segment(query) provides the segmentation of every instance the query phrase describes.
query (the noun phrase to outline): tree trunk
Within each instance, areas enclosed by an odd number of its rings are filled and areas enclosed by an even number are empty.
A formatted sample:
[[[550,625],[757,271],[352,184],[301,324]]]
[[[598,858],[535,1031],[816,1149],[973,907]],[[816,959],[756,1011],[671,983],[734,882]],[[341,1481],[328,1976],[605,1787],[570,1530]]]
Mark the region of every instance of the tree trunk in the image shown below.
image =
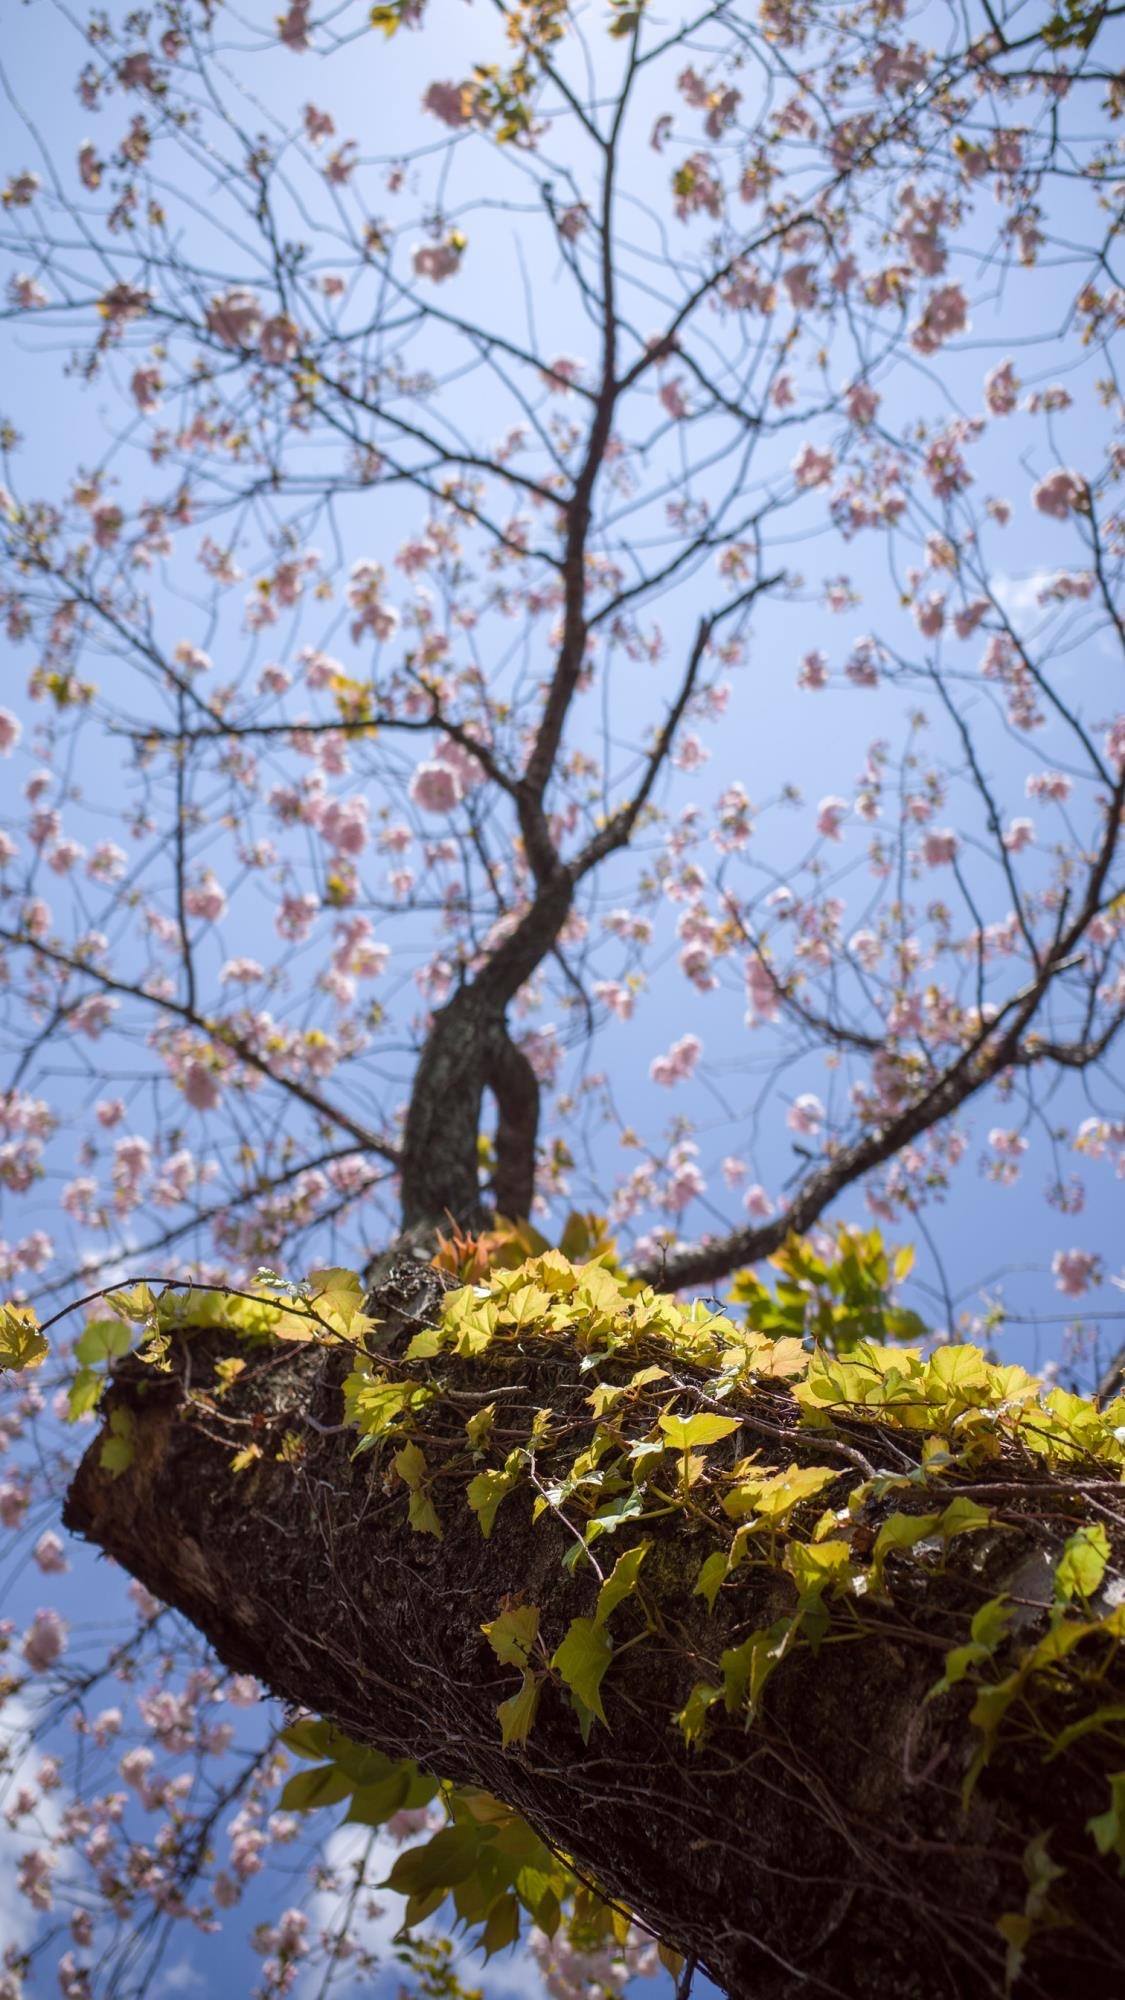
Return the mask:
[[[168,1375],[129,1360],[119,1367],[106,1406],[133,1412],[136,1457],[114,1478],[89,1448],[71,1488],[65,1518],[200,1627],[229,1668],[254,1674],[277,1695],[338,1723],[350,1736],[496,1794],[738,2000],[963,2000],[1006,1993],[1004,1916],[1029,1911],[1028,1843],[1044,1832],[1058,1875],[1030,1941],[1016,1993],[1118,2000],[1125,1989],[1125,1894],[1115,1855],[1100,1856],[1086,1823],[1108,1805],[1107,1771],[1125,1761],[1112,1734],[1092,1732],[1068,1754],[1045,1763],[1049,1734],[1076,1711],[1045,1687],[1035,1721],[1004,1731],[964,1810],[960,1789],[979,1738],[968,1722],[971,1686],[926,1699],[981,1601],[1007,1589],[1025,1646],[1046,1630],[1053,1560],[1081,1517],[1081,1501],[1031,1460],[1003,1472],[998,1532],[959,1537],[939,1562],[902,1564],[891,1599],[855,1606],[816,1649],[798,1646],[777,1665],[753,1723],[715,1704],[697,1747],[689,1750],[672,1718],[727,1648],[794,1607],[793,1580],[765,1560],[746,1564],[709,1613],[693,1587],[705,1544],[681,1512],[645,1525],[653,1543],[644,1572],[660,1603],[658,1631],[626,1648],[640,1614],[627,1605],[614,1623],[617,1650],[602,1688],[608,1727],[595,1723],[586,1743],[557,1676],[549,1676],[527,1744],[503,1751],[495,1709],[518,1685],[515,1669],[499,1666],[480,1629],[512,1601],[537,1604],[549,1652],[597,1594],[588,1565],[562,1566],[573,1535],[550,1509],[535,1522],[526,1484],[501,1505],[488,1540],[465,1502],[465,1416],[496,1403],[494,1465],[526,1434],[533,1411],[548,1404],[568,1426],[567,1461],[590,1430],[590,1379],[552,1353],[506,1347],[503,1362],[442,1360],[443,1399],[427,1406],[423,1429],[443,1538],[411,1530],[389,1448],[354,1456],[355,1432],[341,1427],[341,1351],[300,1345],[253,1348],[214,1331],[175,1336]],[[742,1404],[748,1435],[725,1442],[781,1463],[822,1455],[785,1389],[765,1385]],[[1125,1702],[1120,1657],[1111,1650],[1092,1705]],[[238,1352],[246,1371],[208,1408],[216,1359]],[[232,1439],[262,1446],[250,1470],[231,1474]],[[433,1380],[431,1364],[395,1359],[394,1375]],[[862,1474],[848,1463],[831,1503],[840,1507]]]

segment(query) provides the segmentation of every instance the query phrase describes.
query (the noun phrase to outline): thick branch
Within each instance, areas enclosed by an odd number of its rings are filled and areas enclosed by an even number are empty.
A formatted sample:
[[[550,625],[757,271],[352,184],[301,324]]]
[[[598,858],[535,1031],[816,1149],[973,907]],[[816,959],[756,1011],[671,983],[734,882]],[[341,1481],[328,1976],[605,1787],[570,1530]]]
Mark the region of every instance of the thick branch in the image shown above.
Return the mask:
[[[996,1530],[959,1539],[886,1603],[834,1611],[829,1642],[792,1648],[776,1667],[755,1722],[715,1706],[694,1752],[670,1721],[699,1677],[716,1679],[720,1651],[792,1611],[796,1592],[763,1543],[709,1612],[693,1589],[702,1543],[679,1508],[647,1520],[646,1592],[658,1622],[642,1643],[627,1643],[641,1612],[625,1613],[603,1690],[608,1722],[584,1738],[556,1675],[548,1674],[528,1744],[502,1750],[495,1705],[514,1691],[515,1671],[498,1667],[479,1629],[513,1599],[538,1605],[547,1659],[573,1616],[591,1614],[598,1582],[588,1567],[571,1576],[560,1560],[572,1539],[550,1510],[534,1523],[528,1485],[504,1502],[488,1541],[465,1503],[465,1411],[493,1399],[497,1437],[526,1436],[535,1410],[550,1405],[569,1460],[594,1425],[572,1351],[508,1346],[502,1364],[447,1361],[422,1434],[444,1536],[413,1533],[387,1453],[353,1456],[353,1436],[339,1426],[340,1353],[299,1346],[255,1358],[220,1406],[202,1403],[229,1338],[198,1334],[177,1340],[167,1377],[126,1363],[110,1401],[134,1414],[136,1457],[123,1476],[110,1477],[91,1446],[70,1493],[66,1518],[203,1629],[228,1667],[257,1674],[275,1694],[331,1718],[352,1736],[498,1795],[740,2000],[997,2000],[1006,1990],[1001,1915],[1025,1908],[1028,1841],[1047,1835],[1063,1924],[1034,1933],[1019,1994],[1117,2000],[1125,1977],[1125,1891],[1113,1856],[1101,1859],[1085,1823],[1104,1808],[1115,1743],[1103,1733],[1046,1767],[1036,1731],[1004,1733],[963,1811],[960,1788],[973,1750],[966,1688],[929,1700],[945,1654],[985,1598],[1010,1590],[1028,1643],[1046,1628],[1051,1562],[1068,1531],[1098,1508],[1098,1482],[1050,1471],[1025,1454],[990,1474]],[[744,1396],[730,1454],[756,1449],[768,1464],[823,1458],[832,1437],[798,1430],[788,1393],[769,1384]],[[224,1427],[262,1447],[252,1471],[232,1476]],[[858,1480],[855,1450],[841,1443],[837,1507]],[[1110,1660],[1097,1701],[1122,1701],[1121,1668]],[[682,1367],[681,1394],[705,1398],[705,1371]],[[395,1359],[394,1372],[430,1382],[429,1364]],[[301,1437],[301,1452],[279,1454],[287,1430]]]

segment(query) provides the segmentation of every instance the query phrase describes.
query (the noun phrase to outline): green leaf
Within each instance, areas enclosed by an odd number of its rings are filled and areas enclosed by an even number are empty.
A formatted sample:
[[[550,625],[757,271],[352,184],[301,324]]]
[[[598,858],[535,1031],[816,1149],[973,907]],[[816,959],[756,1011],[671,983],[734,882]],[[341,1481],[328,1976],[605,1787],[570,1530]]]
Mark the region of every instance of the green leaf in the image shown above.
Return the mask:
[[[132,1345],[133,1337],[130,1326],[118,1318],[89,1321],[75,1346],[75,1357],[79,1363],[87,1366],[117,1358],[128,1352]]]
[[[410,1897],[428,1897],[439,1892],[444,1893],[469,1877],[476,1867],[482,1846],[491,1836],[491,1830],[472,1823],[444,1827],[426,1843],[409,1848],[398,1856],[383,1886]]]
[[[602,1625],[617,1606],[636,1590],[640,1569],[652,1544],[646,1541],[623,1553],[619,1558],[612,1573],[600,1589],[595,1614],[595,1624]]]
[[[789,1543],[785,1553],[785,1566],[790,1572],[802,1597],[817,1597],[830,1585],[838,1587],[847,1582],[851,1574],[851,1548],[848,1542],[841,1540],[826,1540],[816,1544]]]
[[[509,1947],[518,1940],[520,1928],[519,1904],[512,1892],[504,1892],[490,1911],[479,1941],[483,1949],[486,1960],[496,1953]]]
[[[981,1530],[992,1526],[992,1516],[988,1509],[968,1497],[958,1497],[949,1503],[940,1517],[939,1532],[946,1541],[961,1533]]]
[[[713,1611],[716,1597],[727,1574],[728,1566],[728,1551],[721,1549],[712,1552],[705,1560],[699,1570],[693,1590],[693,1595],[698,1594],[705,1598],[709,1611]]]
[[[297,1756],[307,1759],[322,1759],[329,1755],[331,1738],[333,1733],[332,1725],[323,1720],[309,1718],[297,1722],[281,1732],[280,1741]]]
[[[1082,1525],[1068,1540],[1055,1570],[1054,1592],[1056,1603],[1070,1602],[1076,1595],[1088,1599],[1095,1594],[1102,1582],[1110,1551],[1106,1530],[1100,1523]]]
[[[102,1373],[89,1368],[82,1368],[75,1376],[68,1389],[67,1408],[68,1421],[73,1422],[97,1406],[104,1389],[106,1378]]]
[[[541,1691],[542,1677],[529,1669],[525,1669],[519,1690],[497,1706],[497,1714],[501,1725],[502,1745],[506,1750],[512,1744],[524,1744],[534,1721]]]
[[[884,1564],[890,1553],[905,1553],[921,1541],[933,1536],[939,1528],[943,1516],[937,1513],[913,1514],[894,1512],[882,1525],[875,1540],[870,1574],[872,1590],[881,1589]]]
[[[524,1605],[504,1612],[490,1623],[482,1624],[481,1629],[500,1663],[526,1669],[539,1627],[540,1611],[536,1605]]]
[[[345,1822],[379,1827],[405,1804],[410,1788],[409,1770],[403,1765],[393,1769],[379,1781],[354,1789]]]
[[[606,1721],[600,1695],[600,1686],[612,1656],[612,1641],[602,1625],[590,1618],[575,1617],[551,1662],[566,1684],[585,1706],[605,1725]]]
[[[642,1514],[645,1508],[645,1497],[639,1488],[633,1487],[627,1492],[617,1495],[598,1509],[588,1524],[585,1533],[586,1544],[591,1544],[602,1534],[613,1532],[626,1523]]]
[[[518,1451],[509,1454],[503,1469],[490,1469],[477,1474],[469,1484],[466,1495],[468,1505],[477,1516],[482,1535],[487,1539],[491,1533],[499,1506],[519,1483],[523,1455]]]
[[[1108,1780],[1111,1794],[1110,1805],[1104,1812],[1089,1819],[1086,1826],[1102,1855],[1116,1853],[1119,1858],[1119,1872],[1125,1875],[1125,1771],[1109,1774]]]
[[[666,1414],[659,1417],[659,1426],[665,1436],[668,1449],[687,1451],[696,1447],[710,1445],[730,1435],[739,1428],[739,1419],[701,1412],[689,1418]]]
[[[694,1747],[702,1735],[707,1713],[714,1703],[723,1698],[723,1688],[699,1681],[693,1687],[686,1703],[675,1719],[689,1748]]]
[[[354,1788],[352,1782],[335,1763],[319,1765],[312,1769],[295,1773],[283,1788],[279,1803],[283,1810],[303,1812],[338,1803],[350,1795]]]
[[[135,1455],[135,1421],[132,1411],[126,1408],[116,1408],[110,1413],[109,1424],[110,1435],[102,1442],[98,1463],[113,1477],[118,1477],[132,1465]]]

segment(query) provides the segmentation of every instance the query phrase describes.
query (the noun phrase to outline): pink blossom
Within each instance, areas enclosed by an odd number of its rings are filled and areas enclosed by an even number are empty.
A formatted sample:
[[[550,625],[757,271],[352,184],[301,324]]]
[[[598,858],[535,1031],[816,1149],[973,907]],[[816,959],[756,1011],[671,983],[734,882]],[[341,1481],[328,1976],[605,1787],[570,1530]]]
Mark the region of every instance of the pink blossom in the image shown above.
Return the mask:
[[[805,489],[811,489],[828,483],[832,477],[835,469],[835,457],[831,450],[819,451],[808,441],[791,463],[791,468],[798,485]]]
[[[12,303],[17,309],[27,311],[41,309],[49,304],[49,295],[40,282],[29,273],[16,273],[9,282],[9,295]]]
[[[206,317],[207,330],[224,345],[237,349],[252,347],[260,332],[263,318],[261,305],[255,293],[246,287],[238,286],[212,298]]]
[[[86,873],[93,880],[109,883],[119,880],[125,871],[127,860],[125,852],[113,842],[104,841],[97,844],[87,860]]]
[[[422,99],[423,107],[451,128],[463,127],[471,121],[474,108],[474,94],[472,85],[455,84],[451,82],[435,82],[429,86]]]
[[[933,591],[924,599],[916,600],[913,608],[915,621],[922,636],[928,638],[937,637],[942,631],[945,620],[945,597],[942,592]]]
[[[465,246],[464,238],[456,231],[439,243],[416,246],[412,253],[412,265],[415,276],[439,283],[453,275],[459,270]]]
[[[842,838],[841,823],[849,808],[847,799],[833,795],[829,795],[821,800],[817,814],[817,831],[822,837],[837,841]]]
[[[292,362],[297,356],[300,345],[300,333],[294,321],[286,315],[275,315],[265,321],[260,330],[259,341],[260,352],[264,361],[273,365],[283,365]]]
[[[923,842],[923,856],[927,866],[932,867],[950,865],[955,861],[959,848],[958,836],[950,829],[934,829],[926,833]]]
[[[25,1852],[20,1859],[16,1877],[16,1885],[20,1893],[25,1896],[33,1908],[43,1912],[49,1911],[53,1906],[53,1898],[50,1884],[51,1873],[56,1864],[56,1856],[42,1847]]]
[[[797,677],[797,687],[808,690],[822,690],[827,684],[827,676],[828,662],[826,654],[818,650],[812,650],[803,657]]]
[[[814,268],[811,264],[805,263],[792,266],[782,273],[782,283],[788,295],[791,306],[797,311],[814,309],[817,301]]]
[[[226,894],[212,871],[207,869],[198,883],[186,889],[184,896],[184,904],[187,914],[208,923],[220,921],[228,907]]]
[[[1047,771],[1035,774],[1030,774],[1025,781],[1025,792],[1027,797],[1054,803],[1065,803],[1069,797],[1072,787],[1072,781],[1066,774],[1056,771]]]
[[[90,191],[95,191],[100,184],[104,170],[104,164],[98,157],[93,141],[86,140],[80,146],[77,155],[79,176],[84,187]]]
[[[302,943],[309,935],[319,911],[318,899],[310,891],[303,894],[287,894],[283,896],[275,918],[275,926],[280,936],[288,942]]]
[[[954,629],[958,638],[962,640],[968,639],[978,627],[990,608],[989,599],[978,597],[956,610],[953,617]]]
[[[845,398],[845,407],[850,420],[862,429],[872,422],[878,410],[881,399],[873,389],[865,382],[857,382],[847,392]]]
[[[1096,1254],[1078,1249],[1056,1251],[1052,1259],[1051,1268],[1056,1280],[1056,1289],[1066,1297],[1080,1297],[1101,1280],[1102,1272],[1102,1261]]]
[[[1008,853],[1017,854],[1022,852],[1034,842],[1035,836],[1034,822],[1026,817],[1018,817],[1011,820],[1003,835],[1003,844]]]
[[[753,1026],[763,1022],[772,1022],[779,1017],[781,996],[774,975],[759,955],[755,952],[747,961],[745,971],[748,1001],[747,1026]]]
[[[70,1014],[70,1025],[76,1031],[86,1035],[90,1040],[96,1040],[109,1024],[120,1003],[113,997],[97,992],[80,1001]]]
[[[991,1148],[1003,1157],[1016,1160],[1028,1150],[1028,1141],[1025,1136],[1014,1130],[1002,1128],[994,1128],[989,1131],[988,1142]]]
[[[41,1534],[34,1547],[33,1556],[40,1571],[45,1574],[57,1574],[65,1572],[68,1568],[63,1544],[59,1536],[51,1530],[46,1530]]]
[[[1010,359],[1006,359],[988,373],[985,379],[984,388],[985,401],[990,414],[997,416],[1009,414],[1017,407],[1020,385]]]
[[[312,0],[291,0],[288,10],[284,15],[277,17],[278,38],[291,52],[298,53],[306,51],[309,46],[309,14]]]
[[[411,799],[420,810],[437,814],[448,814],[461,802],[463,791],[458,775],[447,762],[432,760],[417,765],[410,781],[409,792]]]
[[[658,393],[660,402],[668,415],[675,420],[684,420],[690,413],[690,405],[684,391],[682,378],[676,377],[663,382]]]
[[[774,1214],[775,1206],[761,1183],[754,1183],[746,1189],[743,1198],[743,1207],[748,1214],[757,1219],[766,1220]]]
[[[212,1068],[200,1060],[193,1060],[187,1064],[180,1079],[185,1099],[195,1110],[205,1112],[215,1109],[220,1102],[221,1092],[218,1077]]]
[[[805,1093],[798,1096],[787,1113],[786,1123],[791,1131],[801,1136],[816,1136],[824,1122],[825,1110],[819,1098],[813,1093]]]
[[[22,1525],[25,1514],[30,1503],[30,1494],[26,1484],[15,1480],[4,1480],[0,1485],[0,1526],[10,1530],[18,1529]]]
[[[1118,716],[1110,726],[1105,736],[1105,750],[1107,758],[1120,772],[1125,770],[1125,713]]]
[[[1079,473],[1067,468],[1057,468],[1034,487],[1031,499],[1037,510],[1050,517],[1065,520],[1071,512],[1085,510],[1088,506],[1088,490],[1085,481]]]
[[[253,984],[265,977],[264,968],[254,959],[247,957],[237,957],[225,962],[220,971],[220,982],[224,984]]]
[[[702,1042],[695,1034],[688,1033],[672,1044],[666,1054],[656,1057],[650,1065],[649,1073],[652,1080],[668,1088],[691,1077],[695,1069],[702,1051]]]
[[[344,800],[333,800],[326,806],[319,823],[319,831],[329,846],[339,855],[357,857],[364,852],[369,836],[369,807],[367,799],[361,795],[354,795]]]
[[[57,1611],[49,1608],[37,1611],[22,1640],[21,1650],[26,1663],[33,1672],[45,1672],[60,1657],[66,1646],[68,1627]]]
[[[957,283],[936,288],[927,301],[921,316],[911,327],[911,344],[916,352],[927,355],[937,352],[946,342],[967,329],[969,323],[967,302],[963,291]]]

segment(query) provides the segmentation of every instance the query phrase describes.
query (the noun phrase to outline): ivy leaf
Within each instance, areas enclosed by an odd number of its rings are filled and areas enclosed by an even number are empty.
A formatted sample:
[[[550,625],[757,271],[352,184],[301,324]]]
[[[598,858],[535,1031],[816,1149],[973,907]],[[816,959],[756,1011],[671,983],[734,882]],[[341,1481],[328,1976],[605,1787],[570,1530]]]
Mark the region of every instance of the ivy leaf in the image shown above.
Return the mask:
[[[728,1571],[728,1553],[724,1548],[711,1553],[701,1565],[693,1590],[693,1595],[701,1595],[706,1600],[708,1611],[713,1611],[715,1600]]]
[[[576,1617],[572,1621],[562,1642],[553,1656],[551,1664],[560,1674],[566,1685],[603,1724],[607,1721],[601,1701],[600,1686],[612,1656],[612,1641],[602,1625],[587,1617]]]
[[[980,1530],[992,1526],[992,1516],[988,1509],[968,1497],[959,1497],[950,1502],[941,1515],[939,1530],[943,1538],[947,1540],[961,1533]]]
[[[110,1435],[102,1442],[98,1463],[113,1477],[118,1477],[132,1464],[135,1456],[135,1421],[132,1411],[126,1408],[116,1408],[110,1413],[109,1424]]]
[[[1070,1602],[1076,1595],[1089,1599],[1100,1587],[1110,1553],[1106,1529],[1099,1523],[1082,1525],[1067,1541],[1055,1570],[1054,1591],[1056,1603]]]
[[[615,1531],[621,1526],[642,1513],[645,1506],[644,1494],[635,1487],[622,1494],[616,1496],[599,1508],[588,1524],[585,1536],[587,1545],[591,1544],[602,1534]]]
[[[534,1721],[541,1692],[542,1676],[525,1668],[519,1690],[497,1706],[497,1714],[501,1727],[502,1747],[506,1749],[513,1744],[524,1744]]]
[[[889,1516],[880,1529],[875,1541],[870,1574],[871,1588],[876,1591],[881,1589],[884,1564],[889,1554],[907,1552],[921,1541],[935,1534],[941,1525],[942,1515],[935,1513],[913,1515],[897,1512]]]
[[[689,1748],[694,1747],[702,1735],[707,1713],[714,1703],[723,1698],[723,1688],[706,1683],[700,1682],[694,1685],[684,1706],[675,1719]]]
[[[498,1660],[502,1664],[526,1668],[539,1629],[540,1609],[534,1605],[524,1605],[504,1612],[490,1623],[483,1624],[481,1628]]]
[[[739,1428],[739,1419],[701,1412],[689,1418],[668,1414],[659,1417],[659,1426],[667,1441],[666,1448],[686,1452],[696,1447],[710,1445],[731,1434]]]
[[[107,1302],[113,1311],[134,1324],[148,1322],[156,1313],[156,1300],[148,1284],[141,1282],[129,1289],[117,1291],[107,1296]]]
[[[466,1495],[468,1505],[477,1516],[484,1539],[489,1537],[500,1505],[519,1483],[521,1460],[521,1454],[517,1451],[510,1454],[503,1469],[490,1469],[477,1474],[469,1484]]]
[[[0,1368],[20,1372],[40,1366],[48,1354],[49,1344],[39,1329],[36,1316],[31,1306],[5,1306],[0,1309]]]
[[[1119,1858],[1119,1872],[1125,1875],[1125,1771],[1109,1774],[1111,1799],[1109,1807],[1101,1814],[1090,1818],[1086,1826],[1102,1855],[1117,1854]]]
[[[80,1364],[87,1366],[117,1358],[128,1352],[132,1345],[133,1336],[129,1325],[119,1319],[102,1319],[89,1321],[75,1346],[75,1358]]]
[[[635,1591],[641,1567],[652,1544],[646,1540],[620,1556],[610,1576],[600,1588],[595,1614],[595,1624],[602,1625],[621,1602]]]
[[[105,1385],[105,1377],[99,1372],[89,1368],[82,1368],[75,1376],[68,1389],[67,1408],[68,1421],[74,1422],[97,1406]]]
[[[790,1543],[785,1552],[785,1567],[789,1570],[802,1597],[818,1597],[830,1584],[837,1587],[846,1582],[851,1574],[851,1545],[844,1540],[825,1540],[817,1544]]]

